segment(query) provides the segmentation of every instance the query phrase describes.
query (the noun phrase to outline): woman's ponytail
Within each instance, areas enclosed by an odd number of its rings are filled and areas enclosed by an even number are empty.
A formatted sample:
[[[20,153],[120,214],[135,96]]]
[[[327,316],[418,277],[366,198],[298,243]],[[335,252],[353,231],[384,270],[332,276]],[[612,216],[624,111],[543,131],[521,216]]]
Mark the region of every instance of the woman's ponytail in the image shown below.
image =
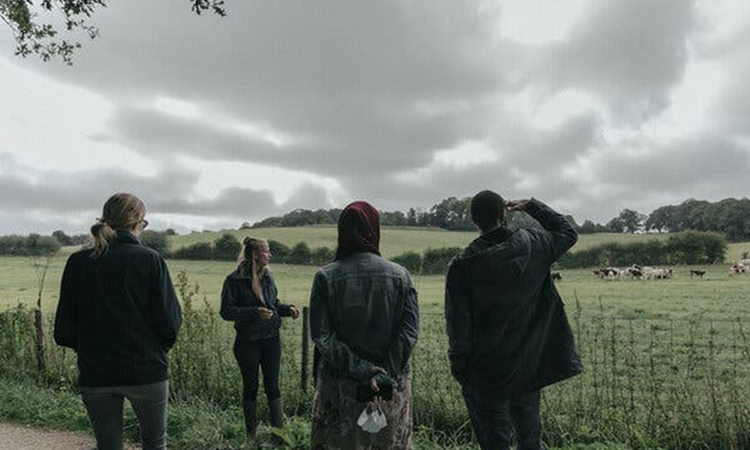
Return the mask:
[[[110,244],[116,238],[116,232],[107,222],[102,219],[98,219],[96,223],[91,228],[91,233],[93,237],[93,249],[91,255],[92,257],[97,258],[106,253]]]
[[[132,230],[141,219],[145,216],[146,210],[145,206],[142,201],[132,194],[126,193],[118,193],[111,196],[104,205],[102,216],[90,229],[94,241],[91,256],[97,258],[103,255],[107,252],[110,245],[115,240],[117,235],[116,230]]]

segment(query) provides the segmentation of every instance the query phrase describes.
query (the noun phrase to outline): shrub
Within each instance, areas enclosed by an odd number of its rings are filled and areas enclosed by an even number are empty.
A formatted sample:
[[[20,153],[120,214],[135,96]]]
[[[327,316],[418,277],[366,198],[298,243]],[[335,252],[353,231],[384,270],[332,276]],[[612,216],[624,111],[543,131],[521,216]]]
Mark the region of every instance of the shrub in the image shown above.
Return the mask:
[[[139,237],[142,244],[156,251],[163,256],[167,256],[169,252],[169,243],[166,233],[157,231],[145,230]]]
[[[324,265],[330,262],[332,262],[335,257],[334,251],[327,247],[319,247],[311,250],[311,262],[316,265]]]
[[[404,267],[413,274],[417,274],[421,273],[422,267],[422,256],[416,252],[410,251],[393,258],[392,259],[393,262],[399,264]]]
[[[290,252],[290,248],[284,244],[274,240],[269,240],[268,243],[270,252],[272,253],[274,259],[278,262],[282,263],[286,262],[286,260]]]
[[[206,242],[199,242],[189,246],[181,248],[172,253],[171,257],[176,259],[195,260],[210,260],[214,259],[214,251],[212,245]]]
[[[422,273],[426,275],[444,274],[448,264],[452,258],[462,251],[462,249],[458,247],[445,247],[447,248],[427,249],[424,253],[422,264]]]
[[[27,239],[26,242],[27,255],[32,256],[42,256],[55,254],[61,249],[61,244],[54,238],[50,236],[41,236],[37,234],[30,234]]]
[[[225,233],[219,238],[214,241],[214,258],[223,261],[232,261],[236,260],[242,247],[242,246],[235,236],[229,233]]]
[[[21,236],[4,236],[0,237],[0,254],[4,255],[19,256],[43,256],[53,254],[60,250],[61,245],[56,239],[50,236],[42,236],[38,234],[31,234],[27,237]]]
[[[291,249],[287,258],[287,262],[291,264],[310,264],[311,260],[311,253],[308,245],[304,242],[299,242]]]

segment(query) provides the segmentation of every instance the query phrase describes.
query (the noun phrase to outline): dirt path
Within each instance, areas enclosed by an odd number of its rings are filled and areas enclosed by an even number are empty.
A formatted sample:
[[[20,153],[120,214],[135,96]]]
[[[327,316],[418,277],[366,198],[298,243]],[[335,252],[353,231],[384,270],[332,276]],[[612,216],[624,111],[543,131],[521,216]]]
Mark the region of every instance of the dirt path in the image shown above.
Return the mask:
[[[95,449],[95,441],[91,435],[70,432],[46,430],[17,424],[4,423],[0,423],[0,450],[90,450]],[[135,450],[139,448],[134,446],[125,446],[126,450]]]

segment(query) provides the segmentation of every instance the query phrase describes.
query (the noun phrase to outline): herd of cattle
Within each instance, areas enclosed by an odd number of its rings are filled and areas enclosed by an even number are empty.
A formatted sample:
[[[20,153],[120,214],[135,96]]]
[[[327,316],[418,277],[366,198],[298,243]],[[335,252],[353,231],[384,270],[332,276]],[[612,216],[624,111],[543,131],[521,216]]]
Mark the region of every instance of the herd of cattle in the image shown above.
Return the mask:
[[[597,278],[610,280],[619,279],[638,279],[642,280],[661,279],[671,279],[674,273],[673,269],[669,268],[663,268],[635,265],[626,268],[606,267],[591,271]],[[743,259],[733,264],[729,269],[728,274],[730,276],[750,273],[750,259]],[[697,277],[702,278],[708,271],[701,269],[690,269],[690,277]]]

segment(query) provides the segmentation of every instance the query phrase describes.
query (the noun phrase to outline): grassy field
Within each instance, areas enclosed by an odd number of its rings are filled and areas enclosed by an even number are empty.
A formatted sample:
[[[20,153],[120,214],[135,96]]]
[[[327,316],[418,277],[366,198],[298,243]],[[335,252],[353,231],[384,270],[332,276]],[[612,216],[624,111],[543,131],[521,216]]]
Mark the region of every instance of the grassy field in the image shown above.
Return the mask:
[[[675,267],[675,277],[670,280],[599,280],[586,269],[562,271],[563,280],[556,283],[566,303],[573,304],[576,298],[587,313],[621,317],[702,318],[724,319],[738,317],[750,317],[750,275],[728,277],[725,265],[704,267],[709,272],[704,279],[689,277],[690,266]],[[0,257],[0,310],[20,303],[30,306],[35,305],[37,294],[37,274],[29,258]],[[236,266],[229,262],[172,260],[168,262],[173,278],[183,269],[193,282],[200,284],[200,297],[205,296],[209,303],[218,306],[222,283],[226,275]],[[302,306],[307,305],[315,266],[272,265],[282,300]],[[428,309],[442,309],[444,290],[444,276],[418,276],[414,277],[422,307]],[[49,311],[54,310],[59,294],[59,288],[65,257],[52,258],[43,293],[43,308]]]
[[[564,300],[587,371],[584,375],[550,388],[544,398],[545,434],[553,446],[606,442],[629,442],[631,446],[615,448],[716,449],[741,449],[750,424],[750,397],[745,380],[750,378],[750,350],[747,340],[750,316],[750,275],[728,277],[726,265],[708,266],[705,279],[689,278],[689,266],[676,266],[673,280],[600,280],[588,270],[565,270],[556,284]],[[202,310],[197,316],[189,314],[178,345],[172,353],[175,395],[180,402],[196,398],[222,410],[239,405],[239,376],[231,355],[232,325],[204,314],[203,296],[212,311],[216,311],[223,278],[235,268],[234,263],[169,260],[169,268],[176,283],[181,270],[201,287],[194,304]],[[456,443],[467,443],[466,413],[458,387],[447,372],[446,341],[442,313],[444,277],[414,275],[420,300],[422,330],[413,361],[416,421],[426,429],[445,434]],[[290,412],[307,418],[312,394],[299,388],[300,326],[300,320],[283,322],[282,386]],[[36,271],[29,258],[0,257],[0,311],[20,302],[30,307],[35,304],[38,284]],[[282,300],[301,306],[307,305],[315,266],[272,265]],[[50,314],[56,305],[61,273],[67,256],[52,257],[43,295],[44,309]],[[50,380],[70,380],[74,375],[73,356],[50,344]],[[24,353],[0,365],[26,379],[34,373],[32,337],[27,335]],[[418,236],[402,236],[401,245],[421,252],[414,242],[436,242],[432,231],[413,232]],[[11,331],[6,350],[15,356],[20,338]],[[583,236],[579,246],[606,242],[605,236]],[[750,242],[732,245],[732,252],[748,251]],[[326,228],[309,228],[290,236],[291,242],[310,230],[318,232]],[[466,243],[475,235],[461,232]],[[453,241],[435,246],[464,244]],[[215,448],[235,448],[226,444]]]

